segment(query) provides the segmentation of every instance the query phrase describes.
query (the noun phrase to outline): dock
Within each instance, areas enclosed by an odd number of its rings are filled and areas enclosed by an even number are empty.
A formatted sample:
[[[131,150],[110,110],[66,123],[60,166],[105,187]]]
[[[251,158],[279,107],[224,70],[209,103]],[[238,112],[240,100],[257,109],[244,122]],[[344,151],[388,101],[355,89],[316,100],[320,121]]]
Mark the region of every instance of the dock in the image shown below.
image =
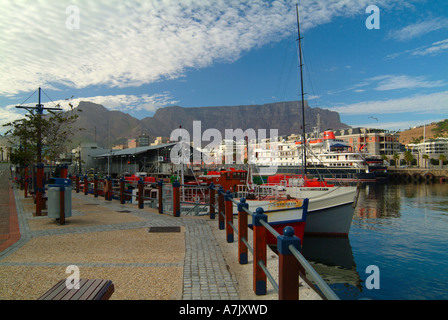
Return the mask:
[[[224,231],[219,229],[217,220],[212,220],[205,216],[175,216],[167,214],[161,214],[155,209],[147,207],[142,209],[136,204],[111,201],[72,191],[72,215],[63,226],[44,215],[40,216],[33,215],[35,207],[32,197],[24,197],[24,192],[9,182],[14,200],[10,215],[12,221],[16,218],[20,236],[0,248],[0,300],[36,300],[60,280],[68,278],[67,267],[76,266],[79,270],[81,278],[111,279],[115,285],[115,291],[111,298],[117,300],[278,300],[278,295],[268,282],[266,295],[256,295],[252,289],[252,264],[240,265],[238,261],[238,246],[234,243],[227,243]],[[300,300],[322,300],[321,296],[301,278]],[[279,259],[273,251],[267,252],[267,267],[275,270]]]

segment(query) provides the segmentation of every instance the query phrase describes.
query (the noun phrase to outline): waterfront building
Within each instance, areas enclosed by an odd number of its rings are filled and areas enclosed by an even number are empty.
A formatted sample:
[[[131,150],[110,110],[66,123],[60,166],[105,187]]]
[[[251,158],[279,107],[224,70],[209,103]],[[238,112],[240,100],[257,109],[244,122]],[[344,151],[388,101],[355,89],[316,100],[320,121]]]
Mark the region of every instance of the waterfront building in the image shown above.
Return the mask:
[[[340,139],[351,146],[352,151],[368,153],[373,156],[379,156],[383,155],[390,156],[401,151],[400,146],[398,133],[393,133],[383,129],[365,128],[347,128],[334,131],[336,139]]]
[[[407,145],[408,150],[412,153],[417,160],[418,166],[426,166],[430,163],[430,159],[439,160],[440,155],[444,155],[448,159],[448,138],[444,138],[440,137],[442,138],[428,139],[420,143],[411,143]],[[424,158],[425,155],[428,155],[427,159]],[[427,164],[427,160],[429,160]]]

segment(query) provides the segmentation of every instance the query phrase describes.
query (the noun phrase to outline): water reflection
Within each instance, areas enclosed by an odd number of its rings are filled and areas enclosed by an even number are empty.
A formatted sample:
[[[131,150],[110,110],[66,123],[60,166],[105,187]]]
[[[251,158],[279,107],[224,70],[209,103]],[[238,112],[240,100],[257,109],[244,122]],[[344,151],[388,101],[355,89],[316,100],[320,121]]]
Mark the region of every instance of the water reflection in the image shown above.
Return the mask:
[[[346,286],[352,286],[360,290],[362,289],[360,278],[356,270],[356,266],[353,255],[349,239],[340,237],[305,237],[302,249],[302,253],[318,273],[329,285],[342,284]]]
[[[341,299],[358,299],[362,298],[381,299],[448,299],[448,293],[445,285],[448,281],[448,209],[448,184],[388,184],[364,185],[361,191],[348,238],[321,238],[305,237],[302,249],[303,254]],[[367,265],[378,265],[381,271],[381,290],[368,290],[365,286],[366,278],[370,275],[365,272]]]

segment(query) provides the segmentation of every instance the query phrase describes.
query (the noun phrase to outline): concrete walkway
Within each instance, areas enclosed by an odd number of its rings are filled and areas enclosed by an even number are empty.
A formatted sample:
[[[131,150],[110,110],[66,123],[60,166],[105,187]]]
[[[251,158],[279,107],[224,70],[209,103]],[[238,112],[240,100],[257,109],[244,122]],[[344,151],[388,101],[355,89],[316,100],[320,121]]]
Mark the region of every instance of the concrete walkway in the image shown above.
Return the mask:
[[[225,243],[225,232],[218,229],[218,221],[203,217],[182,216],[177,218],[167,214],[159,214],[156,210],[148,208],[138,209],[136,205],[130,204],[121,205],[117,200],[109,201],[80,193],[72,192],[72,217],[67,217],[67,225],[61,226],[53,218],[32,216],[35,206],[31,197],[24,199],[23,191],[13,188],[21,237],[0,252],[0,299],[36,299],[60,280],[71,276],[66,272],[67,266],[77,266],[81,278],[99,278],[113,280],[116,289],[111,299],[166,300],[188,300],[279,299],[268,283],[268,294],[264,296],[256,296],[251,289],[252,283],[252,266],[250,260],[248,265],[242,266],[237,263],[237,243]],[[305,284],[301,289],[301,299],[320,299],[316,293]],[[268,259],[268,267],[274,269],[278,260],[272,251]],[[181,227],[176,230],[169,228],[165,233],[151,227]]]

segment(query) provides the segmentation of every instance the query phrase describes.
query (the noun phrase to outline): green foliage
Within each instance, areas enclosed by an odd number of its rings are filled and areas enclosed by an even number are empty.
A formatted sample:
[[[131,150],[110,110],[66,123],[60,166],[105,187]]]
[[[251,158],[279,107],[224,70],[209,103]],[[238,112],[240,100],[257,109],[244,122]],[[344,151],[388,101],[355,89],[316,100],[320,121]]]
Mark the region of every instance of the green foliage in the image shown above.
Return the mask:
[[[41,144],[42,159],[46,159],[49,161],[55,161],[60,153],[66,152],[66,147],[70,142],[73,135],[73,126],[79,116],[80,110],[74,109],[73,105],[69,102],[70,110],[66,112],[56,112],[49,110],[49,115],[41,115],[31,112],[26,114],[24,118],[2,125],[10,128],[5,134],[8,138],[10,144],[14,146],[11,151],[10,158],[12,163],[20,165],[28,165],[37,162],[39,136]]]
[[[435,134],[435,137],[443,137],[448,136],[448,119],[446,119],[442,121],[437,123],[437,127],[432,130]]]
[[[411,164],[414,159],[414,158],[411,152],[409,151],[405,151],[404,154],[404,159],[406,162],[406,163],[408,166],[411,165]]]
[[[409,143],[416,144],[417,144],[423,141],[423,136],[419,136],[421,137],[416,137],[412,138],[411,142]]]

